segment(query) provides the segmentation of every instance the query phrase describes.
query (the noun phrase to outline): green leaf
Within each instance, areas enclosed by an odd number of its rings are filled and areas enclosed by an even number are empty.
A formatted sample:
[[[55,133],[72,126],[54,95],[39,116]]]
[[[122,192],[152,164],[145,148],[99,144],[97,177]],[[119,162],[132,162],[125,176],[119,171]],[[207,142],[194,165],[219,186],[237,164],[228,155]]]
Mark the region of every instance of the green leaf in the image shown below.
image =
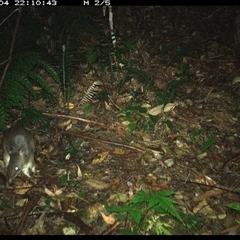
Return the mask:
[[[194,130],[191,134],[189,141],[191,142],[194,141],[197,136],[204,132],[205,131],[201,128],[197,129],[194,129]]]
[[[203,145],[201,149],[201,153],[202,152],[206,151],[210,146],[211,148],[211,146],[214,142],[215,141],[214,137],[210,136],[208,139]]]
[[[229,208],[234,210],[238,210],[239,212],[240,208],[240,203],[232,203],[224,205]]]
[[[142,190],[141,190],[137,192],[135,196],[130,202],[130,204],[133,203],[139,203],[146,202],[149,197],[149,195],[145,192]]]
[[[137,224],[139,224],[143,215],[143,211],[141,210],[136,209],[128,208],[128,212],[131,217],[132,217],[133,221]]]
[[[63,163],[61,162],[57,162],[57,169],[62,169],[63,167]]]
[[[83,192],[82,192],[78,194],[78,202],[81,202],[85,197],[85,193]]]
[[[45,201],[46,206],[50,207],[51,199],[47,198]]]
[[[173,125],[171,121],[169,120],[165,120],[167,121],[163,121],[163,123],[166,123],[169,129],[172,130],[173,130]]]
[[[68,178],[68,174],[63,174],[60,178],[61,184],[65,184],[67,182]]]
[[[87,61],[88,63],[92,63],[96,61],[98,55],[97,51],[95,51],[87,57]]]
[[[136,49],[134,44],[128,41],[123,40],[121,41],[122,45],[123,45],[128,48],[135,51]]]
[[[182,213],[182,218],[185,225],[189,230],[192,234],[200,233],[200,232],[202,225],[202,221],[193,215],[189,214],[186,214]]]

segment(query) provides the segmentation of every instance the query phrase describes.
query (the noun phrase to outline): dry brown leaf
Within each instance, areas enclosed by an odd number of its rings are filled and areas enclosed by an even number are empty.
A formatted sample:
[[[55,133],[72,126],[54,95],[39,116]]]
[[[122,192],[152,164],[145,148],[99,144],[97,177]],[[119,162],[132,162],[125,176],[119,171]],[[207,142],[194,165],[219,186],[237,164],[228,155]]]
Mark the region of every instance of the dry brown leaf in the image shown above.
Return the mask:
[[[75,108],[75,105],[74,104],[69,102],[70,103],[66,103],[65,106],[68,110],[71,110]]]
[[[163,104],[158,106],[157,106],[151,109],[150,109],[148,113],[150,114],[148,115],[156,116],[160,114],[161,113],[163,113]]]
[[[111,186],[110,185],[101,181],[90,179],[91,180],[86,180],[85,183],[89,185],[91,187],[97,190],[102,190],[107,189]]]
[[[149,147],[156,148],[160,146],[162,142],[161,140],[151,140],[144,137],[143,138],[143,139],[145,146]]]
[[[35,107],[45,107],[46,105],[46,100],[41,98],[41,99],[35,101],[34,104]]]
[[[99,164],[103,162],[106,157],[108,156],[109,152],[110,151],[106,151],[106,152],[99,153],[95,159],[93,159],[92,164],[93,165]]]
[[[130,122],[128,121],[123,121],[122,124],[125,128],[126,127],[130,125]]]
[[[172,167],[174,163],[174,160],[171,158],[169,159],[164,160],[165,165],[168,167]]]
[[[176,67],[170,66],[166,69],[166,73],[171,77],[171,76],[175,76],[175,74],[179,71]]]
[[[72,121],[70,120],[66,120],[68,121],[65,121],[57,125],[61,128],[64,127],[66,127],[71,124]]]
[[[226,215],[225,213],[216,214],[216,213],[210,206],[207,202],[205,198],[195,207],[194,206],[193,213],[195,213],[195,214],[199,212],[200,213],[206,216],[210,219],[223,219],[227,216]]]
[[[66,131],[72,128],[72,123],[68,124],[70,125],[67,125],[66,130],[65,128]]]
[[[115,194],[110,194],[110,196],[108,200],[107,199],[108,204],[113,205],[117,205],[119,203],[124,203],[128,201],[129,200],[128,196],[124,193],[113,193]]]
[[[69,153],[65,156],[65,160],[69,160],[71,156],[71,154]]]
[[[113,181],[111,183],[111,188],[113,191],[118,187],[121,182],[121,180],[120,179],[116,177],[117,178],[113,179]]]
[[[106,102],[104,102],[105,106],[105,109],[109,111],[112,111],[112,107]]]
[[[39,234],[45,234],[46,232],[45,226],[46,227],[44,224],[45,220],[44,222],[45,216],[45,212],[43,212],[40,216],[40,217],[36,219],[34,226],[31,228],[30,229],[29,233],[34,235]]]
[[[60,92],[58,98],[58,103],[61,108],[65,108],[70,110],[74,108],[75,107],[73,103],[64,103],[63,99],[63,95],[62,92]]]
[[[215,186],[217,183],[217,182],[210,178],[211,177],[205,176],[204,175],[205,179],[204,183],[207,185],[211,186]]]
[[[207,156],[207,152],[203,152],[202,154],[197,155],[198,159],[200,159],[200,160]]]
[[[133,95],[127,94],[126,95],[122,96],[124,95],[119,95],[116,101],[116,105],[120,107],[121,106],[125,104],[130,102],[133,97],[131,96]]]
[[[116,220],[113,214],[111,214],[107,216],[102,212],[100,212],[102,216],[104,221],[108,224],[111,225],[115,224]]]
[[[163,112],[164,111],[165,112],[169,112],[173,110],[178,104],[179,103],[168,103],[164,108]]]
[[[155,184],[150,186],[151,190],[154,192],[156,192],[166,190],[170,190],[170,187],[163,183],[159,184]]]
[[[224,213],[216,214],[214,211],[213,213],[208,215],[207,217],[210,219],[221,219],[219,220],[225,219],[227,215]]]
[[[57,196],[62,194],[63,193],[62,189],[55,189],[54,192],[53,192],[47,188],[45,186],[44,192],[45,190],[45,193],[49,196]]]
[[[77,229],[73,228],[75,227],[67,226],[69,227],[64,227],[63,230],[63,234],[66,235],[76,235],[77,233]]]
[[[140,106],[143,108],[149,109],[151,106],[149,103],[144,103]]]
[[[214,190],[210,190],[192,199],[196,202],[201,201],[206,198],[219,195],[220,194],[222,194],[222,190],[218,189]]]
[[[157,179],[155,175],[154,177],[154,175],[150,173],[151,174],[148,174],[146,178],[149,183],[154,184],[155,184]]]
[[[209,206],[205,198],[200,202],[199,203],[199,204],[193,208],[193,213],[196,214],[197,213],[204,208],[208,206],[209,208]],[[211,212],[209,210],[206,211]]]
[[[167,144],[161,143],[161,146],[164,152],[171,155],[175,155],[175,153],[171,150]]]
[[[82,177],[82,173],[80,168],[77,164],[77,179],[81,179]]]
[[[120,154],[118,155],[122,154],[126,154],[125,153],[124,149],[120,148],[115,148],[112,153],[113,154]]]
[[[230,227],[222,231],[221,230],[221,234],[223,234],[230,233],[229,235],[233,235],[231,233],[233,233],[237,231],[238,228],[240,228],[240,224],[238,224],[232,227]]]
[[[123,137],[125,137],[125,133],[124,130],[121,125],[118,125],[117,128],[117,134]]]
[[[24,182],[21,186],[16,187],[14,190],[15,193],[19,195],[22,195],[29,191],[33,185],[34,184],[32,184],[28,182]]]
[[[23,198],[23,199],[18,200],[15,205],[21,207],[25,205],[28,201],[28,199],[27,198]]]
[[[159,184],[150,185],[148,184],[142,183],[140,187],[142,189],[147,193],[151,192],[150,191],[150,190],[154,192],[156,192],[164,190],[170,190],[170,189],[165,183]]]
[[[134,197],[134,192],[132,187],[130,187],[128,192],[129,200],[133,199]]]
[[[240,82],[240,77],[238,76],[239,77],[235,77],[233,80],[232,85],[233,85]]]
[[[55,196],[55,194],[47,188],[45,186],[44,192],[45,190],[45,193],[49,196]]]
[[[40,92],[40,91],[42,88],[38,86],[33,86],[33,88],[36,92]]]

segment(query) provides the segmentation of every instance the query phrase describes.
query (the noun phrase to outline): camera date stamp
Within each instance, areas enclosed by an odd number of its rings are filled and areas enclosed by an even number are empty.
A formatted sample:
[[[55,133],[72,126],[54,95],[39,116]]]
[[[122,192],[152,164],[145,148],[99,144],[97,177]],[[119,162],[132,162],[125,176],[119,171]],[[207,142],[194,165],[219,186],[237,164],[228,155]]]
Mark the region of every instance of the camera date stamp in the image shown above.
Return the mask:
[[[57,0],[0,0],[0,6],[14,6],[18,7],[25,6],[57,6],[58,4]],[[78,2],[79,4],[79,6],[110,6],[110,0],[83,0]]]

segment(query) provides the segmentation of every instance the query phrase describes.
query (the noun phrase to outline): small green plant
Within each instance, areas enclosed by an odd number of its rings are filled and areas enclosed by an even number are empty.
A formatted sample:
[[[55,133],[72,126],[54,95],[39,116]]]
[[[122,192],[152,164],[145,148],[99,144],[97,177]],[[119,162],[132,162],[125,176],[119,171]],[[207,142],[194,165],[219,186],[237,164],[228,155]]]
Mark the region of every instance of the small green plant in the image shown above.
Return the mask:
[[[93,105],[89,104],[84,104],[82,107],[83,112],[87,115],[93,110]]]
[[[57,169],[62,169],[63,167],[63,163],[61,162],[57,162]]]
[[[169,120],[164,121],[163,120],[163,124],[164,122],[171,131],[173,129],[173,125],[171,121]]]
[[[162,92],[156,87],[154,83],[146,73],[136,68],[132,67],[132,63],[128,62],[126,66],[127,75],[121,82],[120,81],[119,87],[123,86],[126,82],[130,80],[131,78],[127,76],[134,76],[139,80],[137,81],[141,83],[144,85],[148,86],[150,90],[154,92],[156,95],[156,100],[157,98],[156,104],[161,104],[165,105],[174,101],[176,95],[176,91],[178,87],[190,81],[192,76],[188,72],[189,67],[187,64],[183,64],[179,65],[178,70],[179,68],[179,73],[175,75],[178,79],[179,80],[174,80],[167,85],[166,89]]]
[[[49,199],[48,197],[45,201],[46,206],[50,207],[51,201],[50,197]]]
[[[147,114],[147,109],[141,106],[141,104],[137,105],[134,106],[134,105],[129,104],[120,111],[120,115],[122,113],[124,116],[122,118],[123,121],[128,121],[129,123],[129,130],[131,134],[136,130],[142,130],[144,131],[149,130],[153,130],[156,122],[156,117]]]
[[[158,214],[160,215],[156,215],[149,217],[151,218],[147,220],[147,224],[146,229],[149,233],[149,231],[153,231],[158,235],[171,235],[171,233],[169,229],[171,229],[174,227],[169,224],[169,223],[162,221],[161,217],[163,217],[166,215],[164,214]]]
[[[200,219],[194,216],[195,215],[181,213],[181,216],[183,220],[185,225],[191,234],[200,234],[201,229],[202,227],[203,221]]]
[[[200,48],[193,46],[185,46],[180,42],[176,43],[173,43],[165,47],[164,46],[160,52],[160,54],[165,55],[168,53],[169,55],[169,59],[164,63],[168,66],[175,64],[179,58],[184,56],[189,55],[190,52],[198,50]]]
[[[155,234],[171,234],[170,230],[172,227],[171,221],[166,220],[165,216],[172,217],[177,220],[181,223],[184,224],[184,223],[178,211],[174,205],[178,203],[170,197],[175,193],[172,191],[164,191],[153,193],[152,191],[148,194],[141,189],[132,200],[127,205],[123,206],[107,206],[106,208],[108,212],[113,212],[118,213],[118,217],[120,220],[124,220],[124,214],[128,214],[132,222],[136,224],[136,226],[134,226],[140,230],[149,231],[155,231]]]
[[[129,41],[125,40],[120,41],[120,45],[115,48],[113,48],[111,43],[110,41],[108,45],[98,44],[97,44],[91,47],[86,48],[85,50],[87,61],[90,65],[98,61],[100,71],[103,73],[106,67],[110,67],[111,71],[113,72],[117,72],[122,71],[122,69],[116,62],[120,63],[121,62],[125,63],[126,61],[122,57],[124,53],[130,49],[135,49],[134,44]]]
[[[192,142],[196,139],[196,137],[200,135],[200,134],[205,132],[205,130],[201,128],[197,128],[199,129],[194,129],[191,134],[189,141]]]
[[[42,114],[42,112],[36,109],[30,108],[25,108],[27,109],[22,109],[21,119],[18,121],[17,125],[19,125],[23,126],[27,123],[31,125],[37,125],[40,127],[38,128],[47,129],[49,126],[49,122],[50,122],[48,118]]]
[[[120,45],[113,49],[111,44],[105,46],[98,44],[92,47],[86,48],[87,60],[90,65],[95,62],[98,61],[102,73],[106,67],[109,67],[111,71],[111,75],[113,76],[113,72],[121,73],[121,78],[116,86],[110,86],[119,93],[127,93],[132,95],[134,100],[136,99],[137,91],[136,92],[130,89],[122,90],[130,80],[134,78],[146,88],[151,90],[156,96],[155,104],[159,105],[160,104],[166,105],[173,102],[175,98],[177,88],[182,85],[189,82],[191,80],[191,76],[188,72],[189,68],[188,64],[180,64],[178,67],[178,72],[176,75],[177,80],[174,80],[168,84],[167,88],[162,92],[155,85],[153,80],[143,71],[139,69],[134,66],[134,62],[135,61],[123,58],[125,52],[129,50],[135,50],[135,45],[127,38],[120,40]],[[136,130],[141,130],[145,131],[149,130],[153,130],[156,122],[156,117],[151,116],[147,113],[147,109],[142,108],[140,104],[135,104],[133,99],[132,103],[127,105],[119,112],[123,114],[122,121],[129,121],[129,130],[131,134]],[[192,49],[185,48],[174,55],[171,61],[172,63],[174,59],[177,59],[181,54],[183,55]],[[170,48],[164,52],[166,53],[171,50],[173,49]],[[179,47],[179,44],[178,44],[172,48]],[[116,62],[121,64],[115,64]]]
[[[203,147],[202,145],[200,152],[201,150],[201,154],[202,153],[212,146],[213,142],[214,144],[215,138],[211,135],[210,135],[207,140],[207,141],[204,142]],[[206,133],[206,131],[204,129],[200,128],[196,129],[195,128],[191,134],[189,141],[192,142],[196,139],[196,137],[203,133],[207,134]]]

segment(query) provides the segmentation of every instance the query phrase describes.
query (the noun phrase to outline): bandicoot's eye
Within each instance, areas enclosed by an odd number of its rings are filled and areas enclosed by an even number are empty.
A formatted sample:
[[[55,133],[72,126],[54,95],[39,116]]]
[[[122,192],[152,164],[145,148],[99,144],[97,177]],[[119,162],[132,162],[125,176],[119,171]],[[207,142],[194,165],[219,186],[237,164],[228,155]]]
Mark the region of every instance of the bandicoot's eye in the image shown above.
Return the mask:
[[[14,168],[17,172],[19,169],[19,167],[17,166]]]

